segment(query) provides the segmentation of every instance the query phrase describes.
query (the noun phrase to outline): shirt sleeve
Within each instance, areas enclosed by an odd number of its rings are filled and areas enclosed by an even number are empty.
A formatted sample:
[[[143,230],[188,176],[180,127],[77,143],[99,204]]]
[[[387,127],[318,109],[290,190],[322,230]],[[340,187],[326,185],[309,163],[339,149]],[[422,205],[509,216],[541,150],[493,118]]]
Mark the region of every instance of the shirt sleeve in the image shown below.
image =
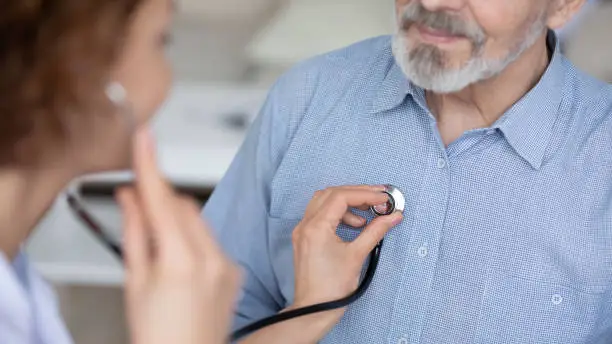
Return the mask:
[[[225,252],[243,268],[244,278],[243,288],[233,328],[239,328],[257,320],[278,312],[285,302],[279,290],[271,263],[268,247],[268,219],[270,199],[270,185],[288,143],[289,111],[288,107],[283,102],[283,94],[287,94],[287,90],[280,79],[272,89],[259,115],[252,125],[243,144],[225,176],[218,185],[204,208],[203,215],[207,222],[214,228],[217,238]]]

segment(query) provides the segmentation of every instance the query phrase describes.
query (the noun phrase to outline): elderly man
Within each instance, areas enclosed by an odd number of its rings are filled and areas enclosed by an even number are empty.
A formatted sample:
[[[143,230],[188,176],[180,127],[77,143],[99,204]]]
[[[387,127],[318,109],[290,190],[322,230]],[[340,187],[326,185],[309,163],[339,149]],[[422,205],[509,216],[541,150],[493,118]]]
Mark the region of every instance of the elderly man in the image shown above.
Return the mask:
[[[372,39],[304,62],[279,79],[228,173],[215,192],[205,210],[226,250],[244,267],[246,281],[237,314],[236,328],[292,306],[294,295],[291,233],[314,192],[335,185],[392,184],[403,190],[407,201],[404,221],[386,236],[378,271],[367,293],[349,308],[328,334],[311,330],[306,321],[317,322],[317,315],[304,318],[303,330],[290,337],[274,337],[274,327],[251,343],[432,343],[609,343],[612,339],[612,88],[578,71],[560,52],[554,31],[564,25],[581,7],[584,0],[396,0],[397,35]],[[340,224],[337,235],[348,241],[355,235],[352,228]],[[334,284],[334,279],[320,280],[321,289]]]

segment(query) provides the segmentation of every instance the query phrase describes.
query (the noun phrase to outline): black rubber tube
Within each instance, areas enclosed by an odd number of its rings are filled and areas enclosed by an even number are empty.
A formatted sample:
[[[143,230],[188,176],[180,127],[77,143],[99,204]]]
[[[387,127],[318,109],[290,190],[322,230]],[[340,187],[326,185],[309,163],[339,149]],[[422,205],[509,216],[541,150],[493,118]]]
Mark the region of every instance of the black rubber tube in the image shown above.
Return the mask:
[[[382,246],[382,240],[370,253],[369,263],[363,279],[357,289],[350,295],[342,299],[313,305],[277,314],[252,323],[232,333],[230,340],[232,343],[266,327],[302,316],[346,307],[359,299],[368,289],[373,279],[380,258],[380,254]]]

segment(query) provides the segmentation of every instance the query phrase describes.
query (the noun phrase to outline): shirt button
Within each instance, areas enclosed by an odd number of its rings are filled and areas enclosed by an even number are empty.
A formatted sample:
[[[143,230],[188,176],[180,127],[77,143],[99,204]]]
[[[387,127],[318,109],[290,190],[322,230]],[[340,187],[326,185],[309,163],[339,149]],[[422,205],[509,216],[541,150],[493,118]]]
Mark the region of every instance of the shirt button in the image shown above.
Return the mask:
[[[552,296],[552,303],[556,305],[560,305],[563,301],[563,297],[559,294],[556,294]]]
[[[438,168],[442,169],[446,167],[446,162],[444,158],[439,158],[437,164]]]
[[[409,344],[409,342],[407,338],[406,337],[402,337],[396,342],[399,344]]]
[[[417,252],[420,257],[423,258],[427,256],[428,254],[428,248],[425,246],[423,246],[419,248]]]

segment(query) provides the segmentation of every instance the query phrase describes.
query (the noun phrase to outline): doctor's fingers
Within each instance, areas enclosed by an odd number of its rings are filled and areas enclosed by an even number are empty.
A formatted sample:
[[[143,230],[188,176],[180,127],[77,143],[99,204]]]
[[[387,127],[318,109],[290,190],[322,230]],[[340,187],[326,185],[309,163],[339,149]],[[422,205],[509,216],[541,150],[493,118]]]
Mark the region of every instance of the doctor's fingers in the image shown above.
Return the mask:
[[[357,254],[359,259],[365,259],[366,257],[393,227],[397,225],[402,221],[403,217],[400,212],[396,212],[385,216],[380,216],[372,220],[354,241],[349,244],[350,249]]]
[[[350,189],[359,190],[364,190],[377,191],[382,193],[386,190],[386,186],[384,185],[347,185],[343,186],[338,186],[340,187],[331,188],[333,192],[334,189],[341,190],[346,190]],[[369,210],[369,209],[371,205],[365,204],[358,206],[354,206],[353,208],[365,211]]]
[[[347,214],[350,208],[368,207],[372,205],[377,205],[386,203],[389,197],[384,193],[376,190],[354,189],[346,189],[335,189],[328,192],[325,196],[315,200],[306,210],[305,218],[313,218],[324,219],[331,222],[340,222],[344,217],[353,218]]]
[[[354,228],[360,228],[366,225],[367,221],[366,219],[356,214],[355,214],[350,210],[348,210],[344,215],[342,219],[342,223]]]
[[[312,199],[320,198],[326,196],[335,191],[344,190],[361,190],[382,191],[386,190],[384,185],[340,185],[338,186],[331,186],[324,189],[318,190],[313,195]]]
[[[175,240],[175,236],[169,234],[168,230],[174,226],[179,220],[176,213],[167,208],[173,209],[172,203],[176,200],[177,194],[168,182],[166,181],[158,167],[157,159],[153,139],[148,129],[142,129],[136,134],[134,148],[134,169],[136,180],[136,188],[144,212],[155,234],[156,239],[163,242]]]
[[[160,257],[161,261],[160,268],[165,277],[177,282],[190,283],[194,282],[203,284],[205,289],[216,283],[229,292],[236,292],[242,277],[239,269],[223,252],[216,242],[210,229],[200,215],[200,207],[191,197],[183,196],[178,196],[175,204],[177,211],[183,220],[182,227],[176,229],[173,233],[181,236],[181,240],[186,246],[179,251],[166,250],[164,256]]]
[[[195,268],[196,265],[202,262],[207,251],[211,250],[209,241],[206,235],[206,229],[201,221],[199,214],[199,208],[196,203],[189,197],[179,194],[168,197],[166,213],[175,219],[168,228],[159,230],[165,233],[164,238],[160,238],[158,246],[160,268],[165,269],[175,269],[179,265],[187,270]]]
[[[151,257],[150,236],[147,232],[147,225],[143,215],[139,201],[135,191],[132,187],[127,187],[119,190],[117,194],[117,199],[122,209],[124,246],[125,263],[127,271],[127,284],[139,291],[143,287],[147,280],[151,263]]]

